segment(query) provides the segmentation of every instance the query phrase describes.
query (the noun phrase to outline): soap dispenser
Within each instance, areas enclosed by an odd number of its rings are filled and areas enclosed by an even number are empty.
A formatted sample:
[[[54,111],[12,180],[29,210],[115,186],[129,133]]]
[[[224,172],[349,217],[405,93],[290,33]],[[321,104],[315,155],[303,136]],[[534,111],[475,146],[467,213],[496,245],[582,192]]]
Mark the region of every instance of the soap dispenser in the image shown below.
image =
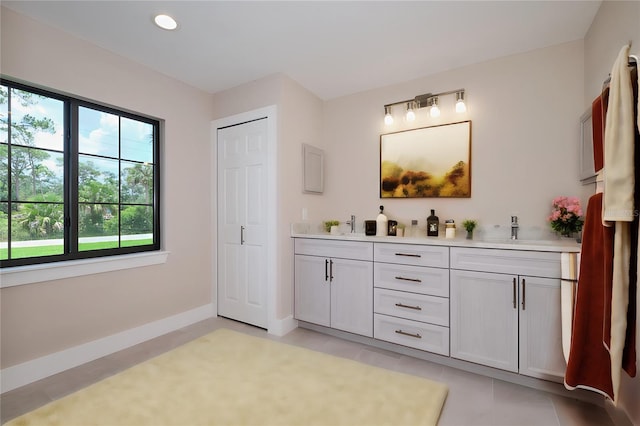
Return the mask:
[[[435,215],[435,210],[431,208],[431,214],[427,219],[427,236],[433,236],[437,237],[438,236],[439,226],[439,220],[438,216]]]
[[[388,228],[387,229],[388,221],[386,215],[383,214],[384,206],[381,205],[380,208],[380,212],[376,219],[376,236],[387,236]]]

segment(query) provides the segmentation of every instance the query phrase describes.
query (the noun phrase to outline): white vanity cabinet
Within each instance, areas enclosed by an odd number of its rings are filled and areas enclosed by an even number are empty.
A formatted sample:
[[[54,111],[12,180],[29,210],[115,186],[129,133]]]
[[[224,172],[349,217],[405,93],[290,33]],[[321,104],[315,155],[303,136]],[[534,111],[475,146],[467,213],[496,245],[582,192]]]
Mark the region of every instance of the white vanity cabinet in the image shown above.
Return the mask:
[[[373,337],[373,320],[372,316],[373,306],[373,243],[341,240],[296,238],[294,242],[295,248],[295,296],[295,319],[366,336]]]
[[[451,247],[450,291],[451,313],[451,357],[543,379],[562,382],[566,366],[562,352],[560,306],[560,253],[474,248]]]
[[[447,356],[449,351],[449,247],[399,244],[391,243],[374,243],[374,338]]]

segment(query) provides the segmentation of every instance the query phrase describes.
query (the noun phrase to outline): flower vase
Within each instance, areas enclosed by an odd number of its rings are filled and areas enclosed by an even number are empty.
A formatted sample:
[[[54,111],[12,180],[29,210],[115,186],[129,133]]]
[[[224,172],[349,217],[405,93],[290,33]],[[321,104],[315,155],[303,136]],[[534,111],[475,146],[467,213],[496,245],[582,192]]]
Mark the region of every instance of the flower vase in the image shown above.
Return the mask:
[[[473,231],[467,231],[466,239],[472,240],[473,238]]]

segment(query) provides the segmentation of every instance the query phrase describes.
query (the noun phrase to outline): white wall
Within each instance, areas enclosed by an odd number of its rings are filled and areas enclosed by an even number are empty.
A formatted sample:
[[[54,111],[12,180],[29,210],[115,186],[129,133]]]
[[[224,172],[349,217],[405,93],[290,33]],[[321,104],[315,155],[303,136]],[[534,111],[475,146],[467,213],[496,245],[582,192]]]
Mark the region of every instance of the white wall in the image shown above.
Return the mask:
[[[591,106],[591,102],[601,93],[603,82],[607,77],[622,46],[632,41],[631,53],[640,56],[640,2],[604,1],[601,6],[585,38],[585,85],[584,89],[585,97],[585,108]],[[623,372],[621,381],[620,398],[620,407],[634,424],[640,425],[640,373],[633,379]],[[636,342],[640,342],[640,315],[637,315],[636,330]],[[637,347],[636,364],[640,371],[640,347]],[[640,307],[640,293],[638,291],[637,306]]]
[[[205,93],[62,32],[43,25],[7,9],[1,8],[1,73],[5,75],[67,93],[164,119],[165,127],[162,165],[162,236],[164,249],[171,252],[166,264],[0,289],[1,354],[2,368],[8,367],[212,303],[211,287],[210,208],[210,124],[212,115],[211,96]]]
[[[583,111],[583,43],[578,41],[469,66],[397,85],[331,100],[325,103],[324,142],[328,150],[326,202],[318,216],[321,220],[335,217],[341,221],[355,213],[360,223],[365,219],[375,219],[380,204],[384,205],[388,216],[408,224],[414,218],[425,228],[430,209],[434,209],[441,220],[452,218],[459,224],[465,218],[477,218],[481,229],[509,237],[510,215],[520,216],[521,238],[552,237],[546,218],[550,213],[552,199],[559,195],[586,197],[587,190],[579,184],[577,155],[579,118]],[[379,138],[382,133],[466,120],[472,120],[472,197],[465,199],[379,199]],[[383,105],[412,98],[418,94],[443,92],[465,87],[468,109],[466,114],[453,113],[454,95],[441,98],[441,116],[437,119],[429,118],[427,107],[418,111],[416,121],[410,124],[404,122],[400,115],[401,106],[395,108],[397,124],[387,129],[383,124]]]

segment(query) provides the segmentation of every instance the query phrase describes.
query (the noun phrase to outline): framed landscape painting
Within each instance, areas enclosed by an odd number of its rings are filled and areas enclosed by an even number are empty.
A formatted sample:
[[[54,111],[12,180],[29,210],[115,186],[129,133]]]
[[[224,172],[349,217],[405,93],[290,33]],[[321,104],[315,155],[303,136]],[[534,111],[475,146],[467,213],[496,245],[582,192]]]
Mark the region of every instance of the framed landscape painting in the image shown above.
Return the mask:
[[[469,198],[471,194],[471,121],[454,123],[380,135],[380,198]]]

